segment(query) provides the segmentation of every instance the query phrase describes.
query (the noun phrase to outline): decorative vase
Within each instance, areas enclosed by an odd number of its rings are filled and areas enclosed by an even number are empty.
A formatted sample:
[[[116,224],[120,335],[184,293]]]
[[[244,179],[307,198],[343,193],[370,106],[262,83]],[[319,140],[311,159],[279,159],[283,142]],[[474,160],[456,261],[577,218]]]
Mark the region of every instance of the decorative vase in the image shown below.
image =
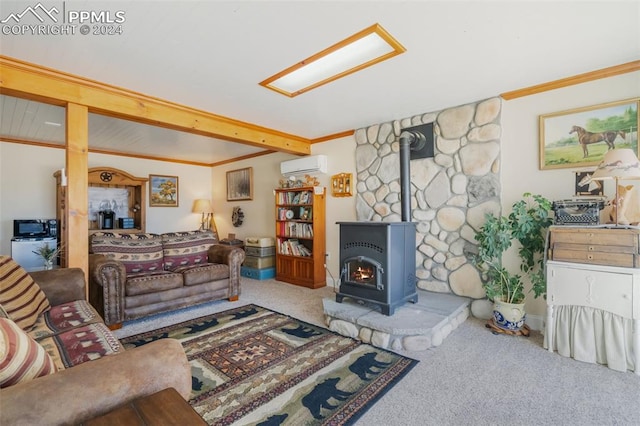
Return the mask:
[[[44,269],[45,270],[52,270],[53,268],[53,259],[44,259],[44,265],[43,263]]]
[[[525,319],[524,303],[514,304],[505,302],[499,299],[494,300],[493,320],[495,325],[500,328],[508,330],[517,331],[524,327]]]

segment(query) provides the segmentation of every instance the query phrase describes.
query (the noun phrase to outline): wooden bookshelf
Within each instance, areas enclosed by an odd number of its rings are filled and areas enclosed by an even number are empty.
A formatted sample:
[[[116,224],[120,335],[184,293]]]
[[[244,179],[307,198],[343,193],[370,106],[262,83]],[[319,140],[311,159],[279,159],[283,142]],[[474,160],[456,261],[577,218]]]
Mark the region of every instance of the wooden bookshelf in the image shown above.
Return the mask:
[[[276,228],[276,280],[311,288],[317,288],[326,286],[325,260],[326,246],[325,223],[325,200],[326,192],[324,187],[303,187],[299,188],[284,188],[275,190]]]

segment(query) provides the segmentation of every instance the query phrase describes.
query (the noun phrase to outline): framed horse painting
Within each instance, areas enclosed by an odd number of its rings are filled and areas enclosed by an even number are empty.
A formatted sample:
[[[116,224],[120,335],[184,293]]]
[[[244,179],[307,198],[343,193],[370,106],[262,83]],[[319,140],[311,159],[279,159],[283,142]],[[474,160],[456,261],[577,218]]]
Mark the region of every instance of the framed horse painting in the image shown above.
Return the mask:
[[[598,165],[608,150],[620,148],[631,148],[638,156],[638,130],[640,97],[625,100],[567,110],[539,116],[539,139],[540,169],[547,169],[585,167]]]

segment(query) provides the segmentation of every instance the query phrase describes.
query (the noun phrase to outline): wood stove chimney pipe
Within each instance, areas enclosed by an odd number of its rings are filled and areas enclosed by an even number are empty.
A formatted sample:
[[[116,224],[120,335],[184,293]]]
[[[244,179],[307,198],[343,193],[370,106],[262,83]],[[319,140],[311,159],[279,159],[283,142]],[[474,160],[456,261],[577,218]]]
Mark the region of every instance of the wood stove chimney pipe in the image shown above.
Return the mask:
[[[410,151],[421,149],[426,143],[426,138],[424,134],[415,130],[409,131],[405,130],[400,134],[399,141],[400,148],[399,152],[400,156],[400,175],[401,197],[401,218],[403,222],[411,222],[411,208],[410,155]]]

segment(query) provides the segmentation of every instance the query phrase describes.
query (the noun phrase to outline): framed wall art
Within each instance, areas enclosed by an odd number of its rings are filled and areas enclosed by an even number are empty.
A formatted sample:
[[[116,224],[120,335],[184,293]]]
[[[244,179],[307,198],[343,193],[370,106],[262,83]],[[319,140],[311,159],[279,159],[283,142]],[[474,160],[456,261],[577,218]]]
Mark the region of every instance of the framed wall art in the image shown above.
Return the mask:
[[[149,203],[150,207],[179,207],[179,197],[178,176],[149,175],[149,194],[150,192]]]
[[[539,145],[540,169],[572,168],[598,165],[608,150],[619,148],[629,148],[638,154],[638,107],[640,103],[640,98],[626,100],[567,110],[539,116]]]
[[[226,172],[227,188],[227,201],[252,200],[253,196],[253,183],[252,174],[253,168],[251,167],[235,170]]]
[[[604,196],[604,192],[603,181],[599,180],[591,180],[591,175],[592,177],[594,171],[576,171],[575,174],[575,196]]]

